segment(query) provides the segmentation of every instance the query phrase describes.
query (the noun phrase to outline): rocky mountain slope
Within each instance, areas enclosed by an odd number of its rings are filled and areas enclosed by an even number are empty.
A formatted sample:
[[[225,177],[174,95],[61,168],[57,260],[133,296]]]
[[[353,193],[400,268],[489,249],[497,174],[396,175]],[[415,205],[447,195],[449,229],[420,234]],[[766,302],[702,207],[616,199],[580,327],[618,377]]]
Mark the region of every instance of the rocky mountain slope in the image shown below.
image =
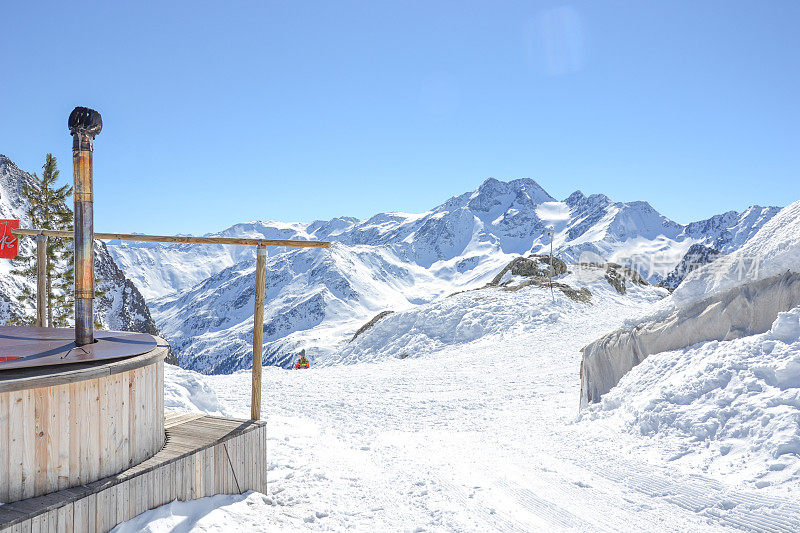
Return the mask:
[[[669,219],[644,202],[616,202],[601,194],[587,196],[578,191],[559,202],[529,178],[505,182],[489,178],[478,189],[456,196],[423,214],[381,213],[362,221],[348,217],[309,223],[249,222],[233,226],[215,235],[251,237],[330,240],[336,244],[329,250],[269,249],[264,364],[288,366],[300,349],[307,349],[313,361],[335,355],[360,327],[381,311],[403,311],[462,290],[485,286],[516,256],[549,252],[551,230],[554,252],[564,262],[611,262],[636,269],[649,283],[658,282],[675,267],[693,244],[711,245],[725,252],[737,248],[775,214],[779,208],[754,206],[742,213],[731,212],[684,226]],[[205,372],[229,372],[250,366],[254,291],[254,250],[248,247],[109,242],[109,250],[126,275],[135,282],[149,302],[155,319],[178,353],[182,366]]]
[[[710,263],[720,256],[721,252],[714,248],[700,244],[694,244],[689,249],[680,262],[661,282],[660,285],[669,289],[674,290],[685,278],[689,273],[704,265]]]
[[[107,329],[134,331],[158,334],[158,329],[152,318],[146,301],[134,283],[126,277],[102,242],[95,241],[95,263],[96,275],[100,280],[97,287],[105,294],[94,300],[95,318]],[[10,159],[0,153],[0,218],[21,220],[21,227],[31,227],[30,222],[25,214],[28,202],[22,195],[23,184],[30,184],[33,179],[32,175],[19,169]],[[26,285],[35,290],[34,282],[12,274],[12,265],[10,260],[1,260],[0,265],[0,323],[5,323],[24,314],[30,316],[35,313],[34,309],[22,310],[17,299]],[[21,246],[30,248],[34,246],[32,239],[22,239]]]

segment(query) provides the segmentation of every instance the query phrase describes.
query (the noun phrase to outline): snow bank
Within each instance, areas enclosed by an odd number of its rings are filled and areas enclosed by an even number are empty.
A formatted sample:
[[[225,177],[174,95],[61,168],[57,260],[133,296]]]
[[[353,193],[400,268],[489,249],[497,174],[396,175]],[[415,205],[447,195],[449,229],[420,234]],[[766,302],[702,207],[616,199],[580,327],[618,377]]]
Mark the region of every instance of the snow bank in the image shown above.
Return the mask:
[[[195,412],[219,416],[227,416],[225,410],[219,402],[216,393],[204,380],[201,374],[169,364],[165,364],[164,395],[164,407],[169,410]]]
[[[491,335],[502,335],[511,337],[564,320],[579,312],[584,312],[594,304],[603,305],[624,300],[644,303],[658,301],[667,291],[656,287],[632,284],[626,296],[620,295],[604,278],[605,270],[582,269],[580,273],[572,273],[558,278],[559,282],[578,288],[587,287],[592,293],[592,304],[574,301],[558,290],[552,292],[544,287],[529,286],[519,290],[519,295],[496,288],[488,288],[465,292],[405,311],[393,313],[380,320],[336,354],[328,358],[323,364],[347,364],[375,361],[390,358],[418,357],[435,353],[449,346],[463,346]]]
[[[120,524],[111,531],[115,533],[136,533],[140,532],[157,533],[198,531],[210,532],[249,531],[275,531],[264,519],[269,507],[269,499],[261,493],[248,492],[242,495],[220,495],[184,502],[176,501],[141,514],[131,520]]]
[[[620,380],[619,384],[603,397],[601,403],[589,406],[580,417],[584,420],[604,420],[631,433],[646,437],[641,443],[642,453],[654,455],[653,444],[665,449],[663,453],[684,466],[761,487],[783,485],[800,480],[800,424],[800,307],[779,314],[767,332],[740,339],[709,342],[681,350],[663,352],[649,357]]]
[[[630,321],[620,330],[607,335],[584,348],[581,370],[582,385],[581,405],[596,401],[613,387],[623,375],[649,355],[711,340],[725,340],[766,331],[779,312],[786,311],[799,304],[797,278],[800,271],[800,200],[781,210],[758,230],[739,250],[690,273],[672,295],[656,306],[652,313],[636,322]]]
[[[676,349],[711,340],[728,340],[765,332],[779,314],[800,305],[800,274],[792,272],[787,273],[737,287],[724,293],[677,310],[663,319],[642,324],[631,330],[617,330],[584,347],[581,368],[581,407],[598,400],[619,382],[620,378],[650,355]]]

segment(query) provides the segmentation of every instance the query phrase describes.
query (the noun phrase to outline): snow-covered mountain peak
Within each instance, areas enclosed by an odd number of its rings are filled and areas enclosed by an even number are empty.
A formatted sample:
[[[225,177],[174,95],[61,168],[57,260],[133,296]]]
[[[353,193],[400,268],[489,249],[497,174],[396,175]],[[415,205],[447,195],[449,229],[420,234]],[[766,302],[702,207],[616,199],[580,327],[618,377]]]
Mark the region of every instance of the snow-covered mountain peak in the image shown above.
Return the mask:
[[[369,319],[386,310],[398,311],[437,300],[447,294],[485,285],[515,256],[550,252],[551,239],[555,255],[570,264],[590,253],[600,262],[611,261],[635,268],[650,282],[657,282],[677,265],[691,245],[698,243],[711,246],[723,241],[735,247],[778,211],[774,208],[753,208],[741,214],[735,212],[685,226],[672,221],[643,201],[617,202],[602,194],[585,195],[578,190],[563,201],[557,201],[532,179],[500,180],[490,178],[473,190],[455,196],[423,213],[384,212],[362,220],[346,217],[303,223],[253,221],[237,224],[218,233],[223,235],[287,239],[320,239],[334,242],[329,250],[297,250],[269,247],[265,340],[269,338],[264,361],[285,366],[300,347],[322,355],[336,348],[336,339],[348,338]],[[156,247],[119,246],[111,242],[109,248],[126,273],[134,279],[153,304],[154,314],[186,366],[209,372],[227,372],[248,366],[252,328],[254,268],[254,247],[177,245]],[[641,269],[641,259],[659,259],[661,270]]]
[[[576,190],[565,199],[564,198],[564,203],[571,207],[572,207],[584,201],[586,197],[581,190]]]

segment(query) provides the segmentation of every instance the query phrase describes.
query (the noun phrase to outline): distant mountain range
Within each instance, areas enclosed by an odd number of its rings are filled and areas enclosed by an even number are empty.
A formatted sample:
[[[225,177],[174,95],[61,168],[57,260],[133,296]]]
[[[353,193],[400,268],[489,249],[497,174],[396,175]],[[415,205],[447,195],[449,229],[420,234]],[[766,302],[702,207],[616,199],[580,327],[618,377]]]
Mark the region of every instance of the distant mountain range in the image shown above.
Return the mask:
[[[650,282],[658,282],[678,265],[691,246],[699,243],[724,253],[737,249],[781,208],[754,206],[741,213],[733,211],[686,225],[674,222],[644,202],[616,202],[601,194],[586,196],[578,190],[563,201],[556,200],[531,178],[504,182],[489,178],[476,190],[459,195],[422,214],[381,213],[362,221],[347,216],[309,223],[249,222],[235,225],[214,235],[263,238],[333,240],[331,250],[269,249],[267,283],[267,309],[265,315],[265,364],[289,366],[300,349],[307,349],[312,358],[321,359],[336,353],[358,328],[382,310],[404,310],[460,290],[485,285],[511,258],[529,253],[547,253],[551,243],[547,232],[552,231],[555,255],[569,263],[593,259],[616,262],[637,268]],[[182,366],[209,373],[229,372],[250,366],[254,291],[254,249],[246,247],[109,242],[109,249],[117,262],[147,298],[156,321],[177,352]]]
[[[662,215],[645,202],[616,202],[601,194],[587,196],[578,190],[559,202],[530,178],[505,182],[490,178],[475,190],[454,197],[424,213],[381,213],[363,221],[348,216],[308,223],[254,222],[239,223],[213,235],[275,239],[313,239],[334,241],[330,250],[269,248],[264,364],[288,366],[303,347],[314,360],[335,355],[363,324],[382,311],[400,311],[431,302],[458,291],[485,285],[515,256],[549,252],[551,236],[555,254],[567,263],[582,261],[611,261],[636,268],[650,283],[662,282],[674,289],[687,271],[685,254],[711,248],[723,254],[738,249],[781,208],[753,206],[741,213],[733,211],[683,226]],[[96,243],[97,267],[106,294],[96,302],[97,316],[108,328],[162,333],[170,342],[182,366],[208,373],[230,372],[250,367],[254,294],[254,248],[233,246],[116,242]],[[25,202],[21,195],[22,185],[33,178],[0,154],[0,217],[20,219],[26,227]],[[28,282],[12,275],[9,260],[0,262],[0,320],[7,321],[20,313],[17,297]]]

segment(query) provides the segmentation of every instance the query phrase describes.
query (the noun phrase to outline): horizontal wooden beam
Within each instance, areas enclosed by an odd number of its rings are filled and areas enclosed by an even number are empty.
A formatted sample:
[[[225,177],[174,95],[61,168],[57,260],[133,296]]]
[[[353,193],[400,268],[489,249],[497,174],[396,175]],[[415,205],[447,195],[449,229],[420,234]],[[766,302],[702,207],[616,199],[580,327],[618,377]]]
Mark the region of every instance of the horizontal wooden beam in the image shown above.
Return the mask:
[[[266,246],[313,248],[330,248],[330,242],[321,241],[288,240],[243,238],[176,236],[167,236],[94,232],[94,238],[104,240],[139,241],[173,243],[212,244],[239,245],[247,245],[256,246],[260,244]],[[13,229],[12,231],[15,235],[26,236],[44,235],[49,237],[68,238],[74,238],[73,232],[69,231],[42,229]]]

